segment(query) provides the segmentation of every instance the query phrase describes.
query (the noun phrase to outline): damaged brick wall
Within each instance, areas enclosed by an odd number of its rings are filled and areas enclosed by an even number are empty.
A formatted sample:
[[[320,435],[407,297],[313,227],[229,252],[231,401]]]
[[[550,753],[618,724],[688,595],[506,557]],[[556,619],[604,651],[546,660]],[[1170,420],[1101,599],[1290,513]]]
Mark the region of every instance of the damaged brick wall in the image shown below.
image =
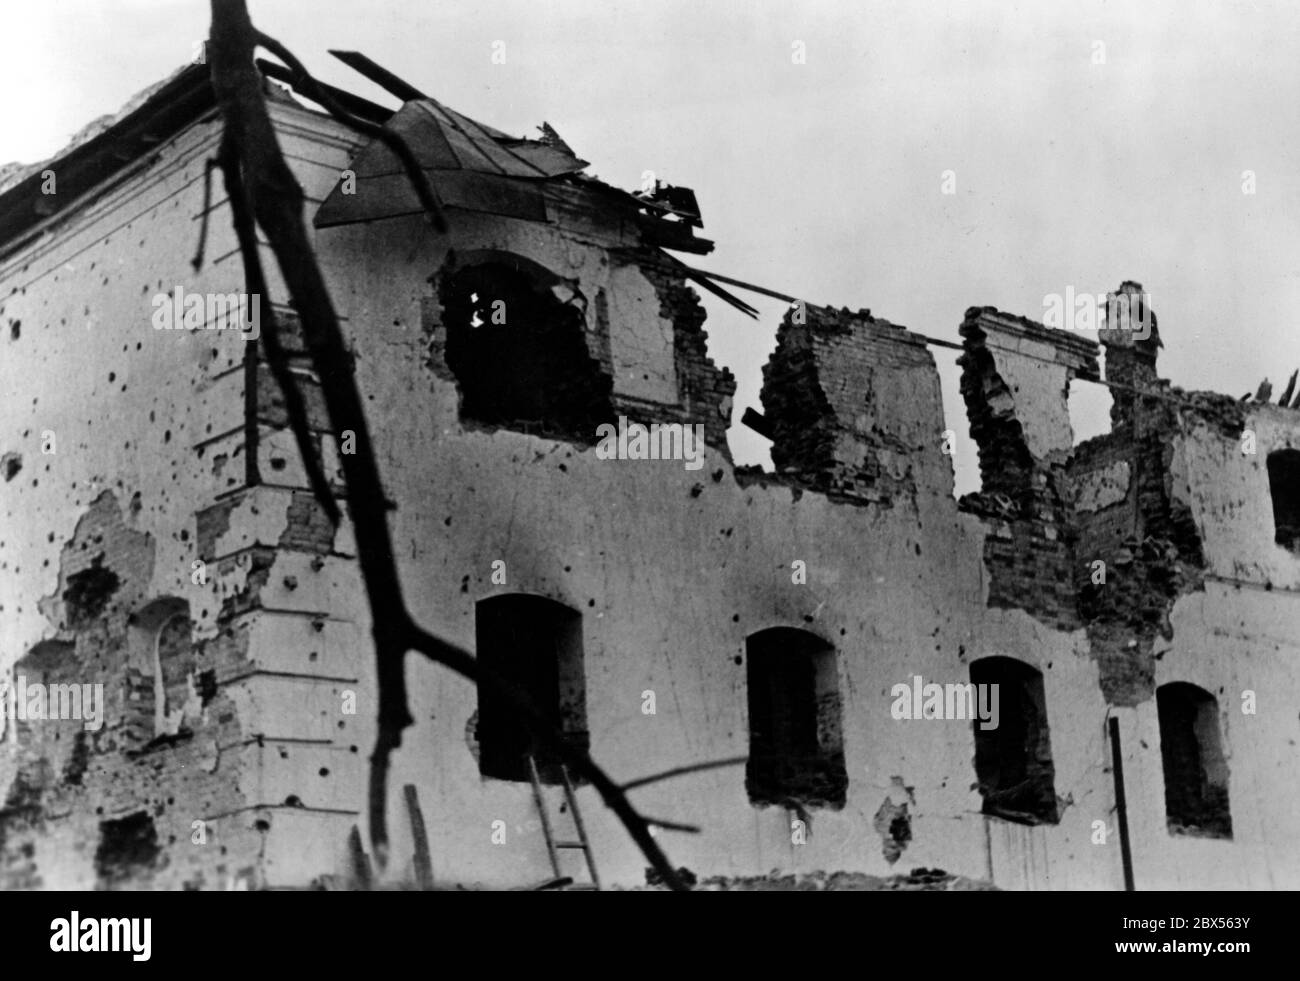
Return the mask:
[[[778,331],[776,351],[763,370],[762,400],[773,440],[771,455],[778,474],[836,500],[887,506],[915,500],[918,493],[951,493],[951,468],[941,453],[943,424],[937,374],[932,357],[921,338],[864,310],[854,313],[802,306],[788,310]]]
[[[236,746],[243,740],[231,701],[211,690],[187,712],[200,674],[230,654],[223,640],[195,641],[185,602],[163,604],[170,613],[142,640],[163,668],[159,679],[154,665],[134,663],[135,610],[145,608],[145,591],[152,575],[156,552],[150,535],[133,532],[124,522],[116,495],[106,490],[96,500],[62,550],[59,590],[42,604],[59,629],[59,640],[40,645],[15,664],[13,684],[102,686],[103,717],[99,729],[78,718],[30,718],[13,722],[17,771],[5,791],[6,806],[0,823],[0,882],[4,887],[193,888],[218,885],[228,877],[225,843],[191,847],[198,821],[238,808],[242,801],[233,757],[220,766],[221,746]],[[161,698],[190,724],[161,734],[156,727],[156,702]],[[71,848],[71,854],[55,860],[50,849]]]
[[[1076,532],[1065,497],[1064,480],[1071,447],[1067,397],[1071,377],[1097,378],[1096,344],[989,308],[970,308],[960,329],[965,349],[961,359],[961,391],[966,402],[971,434],[978,446],[982,483],[980,492],[963,497],[962,508],[983,518],[989,529],[983,560],[989,572],[989,605],[1024,609],[1061,630],[1072,630],[1079,624],[1073,574]]]
[[[1106,325],[1098,334],[1106,353],[1106,380],[1123,387],[1112,389],[1112,432],[1080,446],[1070,466],[1080,544],[1074,571],[1080,612],[1088,631],[1090,647],[1100,667],[1102,689],[1111,705],[1131,706],[1155,697],[1155,641],[1174,638],[1170,614],[1178,597],[1202,589],[1205,561],[1200,535],[1189,506],[1173,493],[1175,437],[1185,430],[1184,413],[1210,424],[1225,440],[1238,441],[1245,422],[1240,406],[1231,400],[1206,393],[1190,396],[1157,377],[1155,314],[1149,311],[1150,337],[1141,339],[1126,325]],[[1110,494],[1100,499],[1084,492],[1104,469],[1117,476]],[[1125,283],[1114,297],[1141,291],[1137,284]]]
[[[680,271],[650,255],[642,253],[636,266],[654,286],[660,300],[659,317],[672,326],[673,356],[678,382],[678,405],[651,407],[620,399],[616,404],[632,418],[645,422],[702,424],[707,445],[730,461],[730,451],[725,432],[730,425],[736,381],[729,369],[717,367],[707,353],[707,337],[704,325],[706,314],[695,291],[684,283]],[[617,331],[619,324],[611,324],[609,328]]]

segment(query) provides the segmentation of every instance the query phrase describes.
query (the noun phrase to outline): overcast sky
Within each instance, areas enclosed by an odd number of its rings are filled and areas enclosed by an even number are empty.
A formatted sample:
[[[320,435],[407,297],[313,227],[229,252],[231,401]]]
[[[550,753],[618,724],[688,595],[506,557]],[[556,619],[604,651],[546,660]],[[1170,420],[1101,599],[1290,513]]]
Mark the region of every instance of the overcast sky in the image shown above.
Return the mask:
[[[287,44],[319,77],[389,105],[394,101],[327,55],[327,48],[357,49],[469,116],[521,136],[545,119],[609,183],[636,188],[644,170],[696,190],[715,251],[698,265],[823,303],[861,308],[929,335],[953,339],[966,307],[983,304],[1042,320],[1045,293],[1113,291],[1124,278],[1142,282],[1152,297],[1165,344],[1160,372],[1182,387],[1243,394],[1269,375],[1278,390],[1300,362],[1300,278],[1295,257],[1300,224],[1300,4],[1260,2],[993,3],[656,0],[447,0],[251,0],[254,23]],[[0,32],[0,163],[50,157],[74,132],[189,60],[194,41],[206,36],[210,10],[205,0],[9,0]],[[738,407],[754,404],[784,304],[747,297],[763,312],[757,323],[709,301],[711,352],[739,376]],[[932,347],[943,377],[947,416],[959,439],[959,491],[978,486],[952,351]],[[1103,430],[1108,399],[1098,391],[1076,413],[1085,436]],[[763,459],[764,440],[736,426],[731,441],[739,463]],[[943,194],[944,171],[955,174],[955,194]],[[504,42],[505,64],[493,63],[494,42]],[[1246,171],[1254,172],[1254,194],[1243,193]]]

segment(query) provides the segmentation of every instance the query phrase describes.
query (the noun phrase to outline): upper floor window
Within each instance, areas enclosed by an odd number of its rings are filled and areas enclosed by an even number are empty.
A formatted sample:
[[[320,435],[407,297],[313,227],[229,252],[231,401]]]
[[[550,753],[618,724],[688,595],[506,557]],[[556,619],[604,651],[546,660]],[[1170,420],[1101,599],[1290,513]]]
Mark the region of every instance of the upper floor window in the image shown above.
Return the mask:
[[[462,419],[558,438],[594,443],[598,425],[611,420],[611,379],[587,348],[585,299],[572,287],[526,260],[503,257],[460,268],[445,277],[441,291],[445,337],[445,362],[459,385]]]

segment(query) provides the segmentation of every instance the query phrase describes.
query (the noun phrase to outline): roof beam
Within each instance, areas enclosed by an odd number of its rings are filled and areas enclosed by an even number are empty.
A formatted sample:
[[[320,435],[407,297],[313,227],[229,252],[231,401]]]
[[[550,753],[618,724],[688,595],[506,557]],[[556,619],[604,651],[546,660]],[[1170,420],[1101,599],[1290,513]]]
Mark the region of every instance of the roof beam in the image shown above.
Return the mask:
[[[404,102],[422,100],[430,98],[414,86],[380,66],[360,52],[330,49],[329,53],[357,72]]]

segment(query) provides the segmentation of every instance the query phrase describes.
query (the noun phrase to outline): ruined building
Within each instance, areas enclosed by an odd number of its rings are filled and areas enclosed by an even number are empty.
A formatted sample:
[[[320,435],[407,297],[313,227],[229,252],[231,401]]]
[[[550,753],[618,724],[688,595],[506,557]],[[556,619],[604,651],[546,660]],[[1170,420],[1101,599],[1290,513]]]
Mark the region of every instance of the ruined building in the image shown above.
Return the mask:
[[[672,861],[701,877],[826,870],[882,875],[924,865],[1014,888],[1123,888],[1109,719],[1118,719],[1134,880],[1138,888],[1300,887],[1300,813],[1293,807],[1300,732],[1300,414],[1295,407],[1180,390],[1157,376],[1158,339],[1109,323],[1097,342],[983,306],[961,323],[962,392],[982,472],[982,490],[955,501],[932,341],[871,314],[800,306],[787,314],[765,374],[759,425],[771,437],[774,472],[733,466],[726,441],[735,381],[707,355],[703,311],[682,258],[708,251],[693,196],[677,188],[632,195],[595,180],[557,135],[518,140],[409,91],[396,114],[348,95],[350,110],[405,133],[448,209],[450,233],[436,234],[388,150],[267,82],[269,106],[284,153],[306,192],[316,248],[346,330],[389,498],[393,540],[413,614],[531,691],[546,714],[620,781],[709,760],[744,759],[631,791],[644,814],[699,826],[700,834],[659,832]],[[0,885],[6,888],[299,888],[356,875],[376,706],[368,614],[346,521],[336,534],[313,498],[261,347],[202,306],[203,329],[158,330],[156,297],[240,294],[245,278],[218,173],[211,187],[205,261],[191,265],[205,216],[205,173],[222,129],[204,66],[188,66],[50,161],[8,175],[0,205],[0,665],[14,686],[103,685],[102,723],[7,713],[0,748]],[[530,885],[553,875],[518,723],[471,684],[413,655],[408,667],[414,716],[390,774],[388,883],[412,882],[424,854],[437,884]],[[596,428],[619,420],[704,427],[704,466],[598,456]],[[1000,685],[1000,723],[894,718],[892,688],[925,683]],[[646,862],[589,787],[577,787],[581,817],[604,885],[644,884]],[[340,495],[339,453],[269,249],[269,303],[284,324],[320,451]],[[1114,398],[1111,433],[1075,446],[1066,407],[1072,383],[1106,381]],[[571,816],[555,761],[540,758],[539,783],[556,836],[567,836]],[[587,878],[577,851],[560,855],[575,880]]]

